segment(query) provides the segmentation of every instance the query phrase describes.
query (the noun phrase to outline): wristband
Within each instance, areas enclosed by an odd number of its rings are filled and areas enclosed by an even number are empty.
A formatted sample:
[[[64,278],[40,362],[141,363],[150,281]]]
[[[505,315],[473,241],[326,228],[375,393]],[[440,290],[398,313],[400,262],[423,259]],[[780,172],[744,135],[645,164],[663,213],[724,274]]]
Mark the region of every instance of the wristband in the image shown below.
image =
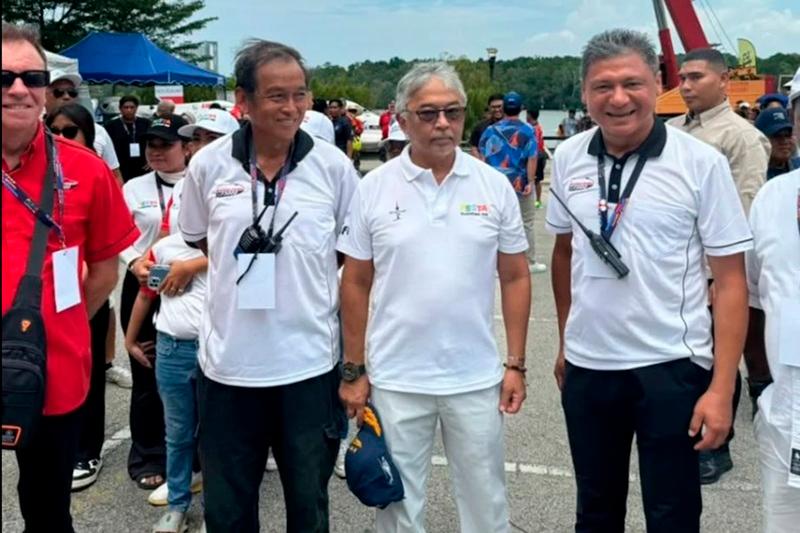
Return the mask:
[[[522,374],[523,376],[524,377],[528,369],[521,365],[504,363],[503,365],[506,370],[513,370],[518,372]]]

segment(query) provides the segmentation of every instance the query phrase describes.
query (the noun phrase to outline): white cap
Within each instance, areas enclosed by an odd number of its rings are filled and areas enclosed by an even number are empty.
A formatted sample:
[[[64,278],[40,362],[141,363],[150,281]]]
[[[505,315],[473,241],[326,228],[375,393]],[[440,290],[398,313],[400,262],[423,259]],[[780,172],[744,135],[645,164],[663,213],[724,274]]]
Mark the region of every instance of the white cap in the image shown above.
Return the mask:
[[[215,133],[225,135],[237,131],[240,127],[238,121],[227,111],[220,109],[204,109],[197,113],[196,121],[192,124],[187,124],[179,128],[178,133],[181,137],[191,138],[196,129],[200,128]]]
[[[398,121],[396,120],[391,123],[388,135],[386,139],[388,141],[408,141],[407,136],[401,128]]]
[[[794,103],[795,99],[800,98],[800,66],[795,74],[793,79],[791,83],[791,87],[789,96],[789,100],[790,108],[797,104]]]
[[[76,89],[80,86],[83,80],[79,73],[76,72],[72,73],[66,71],[62,69],[55,68],[50,70],[50,85],[60,80],[67,80],[73,83]]]
[[[335,135],[332,121],[325,115],[317,111],[311,110],[307,110],[301,123],[301,128],[313,137],[323,140],[332,144],[335,144]]]

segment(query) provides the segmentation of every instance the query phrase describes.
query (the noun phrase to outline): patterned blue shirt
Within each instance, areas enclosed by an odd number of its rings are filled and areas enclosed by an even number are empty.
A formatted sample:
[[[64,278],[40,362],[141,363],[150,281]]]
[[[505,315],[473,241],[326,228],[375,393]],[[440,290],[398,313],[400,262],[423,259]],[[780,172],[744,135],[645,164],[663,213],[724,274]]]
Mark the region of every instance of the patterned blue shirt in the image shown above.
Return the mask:
[[[534,130],[530,125],[515,118],[513,119],[506,118],[488,127],[481,137],[478,148],[486,163],[506,175],[517,193],[521,193],[528,184],[527,165],[529,158],[537,158],[538,148]]]

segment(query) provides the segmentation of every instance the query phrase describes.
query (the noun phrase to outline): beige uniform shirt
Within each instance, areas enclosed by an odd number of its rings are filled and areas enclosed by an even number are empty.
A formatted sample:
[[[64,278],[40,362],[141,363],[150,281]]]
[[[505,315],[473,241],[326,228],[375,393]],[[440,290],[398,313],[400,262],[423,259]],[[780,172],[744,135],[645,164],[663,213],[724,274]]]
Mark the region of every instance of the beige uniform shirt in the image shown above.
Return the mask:
[[[749,122],[735,113],[726,98],[724,102],[697,115],[691,113],[670,119],[668,123],[715,147],[727,158],[745,214],[749,213],[750,206],[761,185],[765,184],[771,146],[769,140]]]

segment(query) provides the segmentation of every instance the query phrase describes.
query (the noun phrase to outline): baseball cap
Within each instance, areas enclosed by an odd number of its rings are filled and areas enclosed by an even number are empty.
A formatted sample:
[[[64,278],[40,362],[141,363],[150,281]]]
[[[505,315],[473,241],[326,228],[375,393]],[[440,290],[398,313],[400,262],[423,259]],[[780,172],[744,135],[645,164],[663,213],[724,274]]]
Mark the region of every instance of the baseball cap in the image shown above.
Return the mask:
[[[785,109],[781,108],[771,108],[762,110],[755,122],[755,126],[768,137],[771,137],[780,131],[787,129],[791,131],[793,126]]]
[[[400,475],[389,454],[383,434],[383,429],[374,406],[368,404],[364,410],[364,422],[356,437],[352,440],[345,457],[346,480],[349,489],[363,504],[372,507],[384,508],[393,502],[401,501],[404,497],[404,489]]]
[[[153,119],[145,135],[145,139],[158,138],[170,142],[174,142],[182,140],[179,132],[180,128],[187,124],[185,120],[179,116],[174,114],[167,118],[162,118],[158,117]]]
[[[306,111],[300,127],[308,134],[315,138],[323,140],[331,144],[335,144],[335,135],[333,125],[330,119],[319,111],[309,110]]]
[[[55,68],[50,70],[50,83],[51,85],[57,81],[62,80],[67,80],[73,83],[76,89],[80,86],[83,80],[80,74],[76,72],[71,73],[59,68]]]
[[[509,91],[511,92],[506,93],[503,99],[503,104],[504,112],[521,110],[522,106],[522,98],[520,94],[514,91]]]
[[[778,93],[769,93],[762,96],[758,99],[760,106],[762,109],[766,108],[769,103],[774,102],[778,102],[784,108],[788,108],[788,99],[785,95]]]
[[[795,74],[793,79],[791,83],[791,87],[789,97],[789,101],[792,106],[800,104],[800,102],[796,102],[796,99],[800,98],[800,66]]]
[[[196,129],[200,128],[215,133],[224,135],[235,132],[239,129],[239,122],[228,112],[221,109],[202,109],[197,115],[194,123],[185,125],[179,128],[178,133],[181,137],[191,138]]]

